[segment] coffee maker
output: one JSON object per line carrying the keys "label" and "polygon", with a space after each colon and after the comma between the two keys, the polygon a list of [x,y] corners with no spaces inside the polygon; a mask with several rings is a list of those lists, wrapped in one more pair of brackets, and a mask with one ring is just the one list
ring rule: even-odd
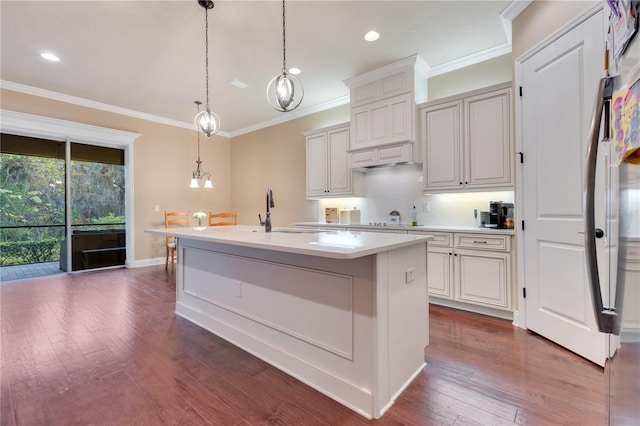
{"label": "coffee maker", "polygon": [[490,201],[489,218],[489,222],[484,226],[490,228],[501,228],[503,223],[502,217],[503,213],[502,205],[503,205],[502,201]]}
{"label": "coffee maker", "polygon": [[504,229],[512,229],[514,226],[513,217],[514,211],[514,207],[513,203],[504,203],[501,201],[490,201],[489,219],[485,226],[486,227]]}

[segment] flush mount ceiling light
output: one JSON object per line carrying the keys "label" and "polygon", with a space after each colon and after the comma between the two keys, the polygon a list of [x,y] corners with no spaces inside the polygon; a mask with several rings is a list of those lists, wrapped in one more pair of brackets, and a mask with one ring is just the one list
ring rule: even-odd
{"label": "flush mount ceiling light", "polygon": [[285,5],[285,0],[282,3],[283,53],[283,61],[282,72],[273,78],[270,82],[267,88],[267,98],[270,105],[275,109],[282,112],[287,112],[296,109],[300,104],[304,96],[304,90],[300,80],[287,70],[286,65],[286,38]]}
{"label": "flush mount ceiling light", "polygon": [[198,0],[198,4],[205,9],[205,59],[206,81],[206,109],[198,113],[194,120],[195,128],[204,133],[207,138],[219,132],[221,126],[219,117],[211,111],[209,103],[209,77],[208,44],[208,11],[214,7],[213,1],[209,0]]}
{"label": "flush mount ceiling light", "polygon": [[[209,189],[213,188],[213,184],[211,180],[211,176],[209,172],[204,172],[201,167],[200,150],[200,133],[198,130],[197,135],[197,165],[196,170],[192,172],[192,177],[189,188],[198,188],[200,187],[199,183],[200,179],[207,178],[203,187]],[[203,103],[199,101],[193,101],[197,105],[198,115],[200,114],[200,105]]]}
{"label": "flush mount ceiling light", "polygon": [[50,52],[42,52],[40,56],[45,59],[54,62],[59,62],[60,60],[60,58],[54,54]]}
{"label": "flush mount ceiling light", "polygon": [[364,36],[364,38],[366,41],[370,41],[370,42],[378,40],[380,36],[378,32],[371,30],[372,31],[368,31]]}

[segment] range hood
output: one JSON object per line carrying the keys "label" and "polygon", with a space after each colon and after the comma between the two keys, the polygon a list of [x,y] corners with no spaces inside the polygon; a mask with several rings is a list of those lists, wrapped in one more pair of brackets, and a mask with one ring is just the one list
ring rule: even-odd
{"label": "range hood", "polygon": [[356,169],[422,162],[419,145],[416,141],[417,130],[416,103],[427,101],[427,76],[429,68],[423,60],[416,54],[385,66],[343,81],[350,89],[351,114],[349,150],[350,158],[350,167]]}

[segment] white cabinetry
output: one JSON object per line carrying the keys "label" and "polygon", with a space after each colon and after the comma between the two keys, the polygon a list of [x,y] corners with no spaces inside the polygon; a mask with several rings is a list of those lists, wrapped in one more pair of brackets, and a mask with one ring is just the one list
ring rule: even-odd
{"label": "white cabinetry", "polygon": [[346,123],[305,133],[306,139],[306,147],[307,197],[316,198],[334,196],[349,196],[356,195],[361,185],[362,176],[357,171],[355,177],[348,164],[348,155],[347,151],[349,143],[350,129],[350,123]]}
{"label": "white cabinetry", "polygon": [[[350,89],[351,103],[351,136],[349,148],[351,155],[351,167],[364,167],[401,162],[421,162],[419,144],[415,144],[416,136],[416,103],[426,99],[426,65],[416,54],[402,60],[344,81]],[[381,147],[393,147],[396,158],[385,157],[385,152]]]}
{"label": "white cabinetry", "polygon": [[[511,237],[507,235],[437,232],[425,232],[434,235],[434,239],[428,242],[427,259],[427,277],[428,291],[431,302],[444,304],[459,303],[506,311],[512,311],[511,295],[512,291]],[[462,305],[451,305],[457,307]]]}
{"label": "white cabinetry", "polygon": [[499,85],[420,105],[419,111],[423,149],[424,188],[429,191],[494,188],[513,187],[511,168],[512,163],[511,122],[511,83]]}

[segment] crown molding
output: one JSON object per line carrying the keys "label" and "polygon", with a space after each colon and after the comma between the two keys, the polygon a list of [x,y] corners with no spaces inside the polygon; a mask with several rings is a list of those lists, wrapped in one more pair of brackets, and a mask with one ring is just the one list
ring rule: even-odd
{"label": "crown molding", "polygon": [[[193,123],[188,123],[162,117],[133,110],[65,94],[35,87],[30,86],[5,80],[0,80],[0,88],[26,94],[67,103],[80,106],[96,109],[103,111],[159,123],[176,127],[194,130]],[[226,137],[230,137],[228,133],[220,131],[217,135]]]}
{"label": "crown molding", "polygon": [[279,124],[319,112],[323,111],[347,104],[350,102],[350,95],[345,95],[345,96],[328,101],[314,106],[292,111],[281,117],[252,125],[230,133],[231,138]]}
{"label": "crown molding", "polygon": [[460,69],[469,66],[488,60],[511,53],[512,49],[511,43],[506,43],[486,50],[475,53],[440,65],[432,68],[429,74],[429,78],[435,76]]}

